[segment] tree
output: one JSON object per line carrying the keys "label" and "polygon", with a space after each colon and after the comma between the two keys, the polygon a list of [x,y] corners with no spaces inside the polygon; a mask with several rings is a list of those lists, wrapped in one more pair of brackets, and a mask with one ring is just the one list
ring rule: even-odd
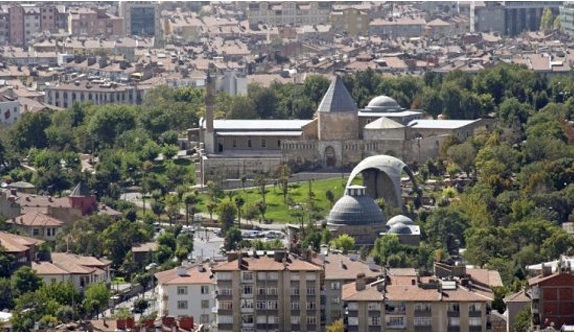
{"label": "tree", "polygon": [[553,23],[553,29],[558,31],[562,31],[562,26],[560,16],[556,16]]}
{"label": "tree", "polygon": [[267,207],[266,203],[262,200],[261,200],[256,203],[256,205],[257,207],[262,220],[265,220],[265,215],[267,208]]}
{"label": "tree", "polygon": [[474,166],[474,161],[476,154],[476,150],[471,142],[467,141],[461,144],[452,146],[447,150],[447,154],[451,160],[461,168],[469,177],[473,170]]}
{"label": "tree", "polygon": [[327,199],[330,203],[332,205],[334,205],[335,199],[334,193],[333,193],[331,189],[328,189],[325,193],[325,195]]}
{"label": "tree", "polygon": [[162,234],[157,238],[157,243],[160,245],[164,245],[175,251],[177,245],[176,238],[174,234],[170,232],[166,232]]}
{"label": "tree", "polygon": [[99,107],[93,116],[92,116],[88,125],[88,132],[96,138],[97,145],[103,147],[113,147],[118,136],[123,132],[134,129],[136,126],[135,108],[126,104],[108,104]]}
{"label": "tree", "polygon": [[242,207],[244,206],[245,202],[245,201],[242,197],[238,196],[234,198],[234,200],[237,211],[238,224],[239,226],[241,225],[241,221]]}
{"label": "tree", "polygon": [[344,326],[343,319],[339,319],[326,326],[326,331],[329,332],[344,332]]}
{"label": "tree", "polygon": [[218,222],[221,226],[223,232],[227,232],[234,224],[234,220],[237,214],[237,209],[234,203],[229,200],[223,200],[218,207]]}
{"label": "tree", "polygon": [[237,249],[237,245],[242,241],[242,237],[241,232],[237,227],[233,226],[226,232],[224,240],[224,247],[226,251],[231,251]]}
{"label": "tree", "polygon": [[267,178],[264,174],[260,174],[255,177],[254,184],[257,188],[263,202],[265,203],[266,193],[267,193],[266,188],[267,182]]}
{"label": "tree", "polygon": [[336,238],[331,241],[331,245],[338,249],[342,250],[343,254],[347,254],[349,250],[351,250],[355,245],[355,239],[347,234],[342,234]]}
{"label": "tree", "polygon": [[554,17],[552,12],[550,8],[549,7],[545,7],[542,14],[541,18],[540,29],[543,30],[548,30],[552,29],[552,25],[554,21]]}
{"label": "tree", "polygon": [[87,313],[94,314],[99,314],[100,310],[105,308],[107,305],[110,297],[110,293],[108,289],[104,283],[93,283],[87,287],[84,294],[85,296],[82,306]]}
{"label": "tree", "polygon": [[279,167],[279,184],[283,195],[283,199],[284,203],[286,203],[289,187],[289,179],[291,172],[290,168],[289,167],[286,163],[282,163]]}
{"label": "tree", "polygon": [[151,208],[153,213],[157,216],[157,220],[158,222],[161,221],[161,215],[165,210],[165,204],[161,201],[153,201],[151,204]]}
{"label": "tree", "polygon": [[216,209],[218,206],[217,202],[213,200],[210,200],[206,205],[206,207],[209,213],[210,217],[210,222],[213,222],[213,214]]}
{"label": "tree", "polygon": [[148,300],[141,298],[136,299],[133,304],[135,314],[136,313],[143,314],[148,307],[149,307],[149,303]]}
{"label": "tree", "polygon": [[42,280],[30,267],[26,266],[22,266],[14,272],[14,273],[11,277],[11,285],[12,291],[15,296],[18,296],[29,292],[33,292],[39,289],[42,285]]}
{"label": "tree", "polygon": [[15,259],[12,255],[7,252],[4,247],[0,244],[0,278],[5,277],[9,277],[12,273],[13,267],[13,263]]}
{"label": "tree", "polygon": [[512,329],[517,332],[529,332],[532,326],[532,316],[530,307],[525,307],[524,309],[517,314],[514,325]]}
{"label": "tree", "polygon": [[46,130],[51,124],[50,112],[27,112],[22,114],[22,117],[9,129],[9,143],[18,151],[23,152],[28,149],[33,147],[38,148],[45,148],[48,144],[48,140],[46,136]]}
{"label": "tree", "polygon": [[183,199],[186,209],[186,224],[189,225],[189,216],[190,206],[191,208],[191,213],[192,221],[196,220],[195,219],[195,210],[196,206],[199,202],[200,201],[196,191],[194,191],[184,194]]}

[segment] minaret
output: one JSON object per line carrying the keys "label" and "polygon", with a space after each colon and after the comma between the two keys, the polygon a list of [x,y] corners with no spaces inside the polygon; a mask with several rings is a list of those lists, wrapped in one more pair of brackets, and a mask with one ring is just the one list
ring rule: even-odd
{"label": "minaret", "polygon": [[215,145],[214,120],[214,105],[215,101],[214,90],[214,80],[211,76],[212,63],[208,67],[206,82],[205,105],[205,126],[204,147],[206,154],[213,154],[215,151]]}

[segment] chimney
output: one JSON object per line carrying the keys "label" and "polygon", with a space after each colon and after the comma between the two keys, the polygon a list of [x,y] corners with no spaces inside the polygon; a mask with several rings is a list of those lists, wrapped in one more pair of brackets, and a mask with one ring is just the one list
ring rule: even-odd
{"label": "chimney", "polygon": [[356,279],[356,290],[359,291],[365,290],[366,286],[365,275],[364,273],[358,273]]}
{"label": "chimney", "polygon": [[180,276],[185,276],[187,275],[187,271],[184,266],[183,268],[182,266],[181,268],[181,266],[177,268],[177,275]]}

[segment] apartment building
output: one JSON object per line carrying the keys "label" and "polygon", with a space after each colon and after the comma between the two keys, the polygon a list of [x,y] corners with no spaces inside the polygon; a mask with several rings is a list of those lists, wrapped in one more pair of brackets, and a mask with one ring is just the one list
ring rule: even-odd
{"label": "apartment building", "polygon": [[116,103],[139,104],[142,99],[142,92],[133,85],[126,85],[114,83],[108,83],[102,84],[96,83],[92,83],[88,81],[68,83],[63,82],[55,85],[45,87],[46,103],[59,107],[69,108],[76,102],[90,101],[99,105],[111,103]]}
{"label": "apartment building", "polygon": [[324,314],[325,320],[324,324],[328,325],[337,320],[343,318],[343,314],[344,308],[342,298],[342,287],[347,284],[355,281],[357,274],[364,274],[367,279],[375,280],[379,277],[384,276],[384,268],[375,264],[372,260],[362,261],[358,255],[352,254],[348,256],[338,253],[328,253],[324,261],[324,299],[321,299],[325,309]]}
{"label": "apartment building", "polygon": [[369,30],[370,14],[372,8],[371,4],[358,3],[354,5],[335,5],[332,13],[331,14],[331,25],[338,31],[343,31],[347,32],[349,36],[355,37],[360,36],[366,36]]}
{"label": "apartment building", "polygon": [[574,263],[574,258],[570,257],[563,257],[556,261],[527,267],[527,270],[533,272],[533,266],[540,266],[539,274],[532,278],[528,281],[530,289],[527,294],[531,300],[532,323],[536,329],[546,329],[549,327],[559,330],[564,325],[574,325],[574,276],[572,268]]}
{"label": "apartment building", "polygon": [[3,6],[0,6],[0,45],[5,45],[8,43],[10,36],[10,25],[8,8]]}
{"label": "apartment building", "polygon": [[419,37],[424,34],[426,22],[424,18],[420,17],[410,16],[404,16],[387,19],[381,18],[371,21],[369,25],[369,34],[379,36],[385,38],[396,38],[400,37],[404,38]]}
{"label": "apartment building", "polygon": [[9,26],[9,41],[11,45],[16,46],[23,46],[25,41],[24,34],[24,8],[20,5],[13,5],[8,8]]}
{"label": "apartment building", "polygon": [[342,291],[344,306],[344,322],[348,331],[471,331],[486,331],[489,327],[490,305],[494,298],[491,287],[503,285],[498,272],[484,269],[467,268],[463,266],[453,266],[442,263],[435,263],[435,276],[419,277],[413,269],[389,269],[383,278],[373,282],[363,273],[359,273],[355,281],[343,286]]}
{"label": "apartment building", "polygon": [[574,4],[570,3],[566,3],[559,7],[560,16],[560,21],[563,31],[567,34],[571,36],[574,35]]}
{"label": "apartment building", "polygon": [[40,8],[33,6],[23,6],[24,14],[23,18],[24,28],[24,41],[27,43],[34,36],[42,31],[41,24],[41,19]]}
{"label": "apartment building", "polygon": [[228,262],[213,267],[216,284],[217,313],[218,331],[321,331],[321,325],[321,278],[322,268],[320,264],[298,257],[291,253],[280,251],[258,251],[254,252],[236,252],[228,254]]}
{"label": "apartment building", "polygon": [[200,263],[192,265],[183,263],[185,264],[181,266],[170,270],[156,273],[155,276],[158,282],[159,298],[159,314],[161,317],[170,316],[177,318],[192,316],[199,325],[203,324],[206,329],[210,332],[215,324],[215,314],[213,310],[215,307],[215,282],[210,268],[207,264]]}
{"label": "apartment building", "polygon": [[124,32],[123,19],[121,18],[106,12],[105,8],[96,8],[92,9],[86,8],[74,8],[69,10],[68,21],[68,30],[71,35],[96,36],[103,36],[107,37],[114,36],[122,36]]}
{"label": "apartment building", "polygon": [[276,26],[283,25],[292,25],[296,26],[305,25],[320,25],[329,24],[332,5],[330,1],[321,2],[313,1],[309,2],[288,1],[284,2],[250,2],[248,6],[248,20],[250,25],[255,26],[259,24],[263,24]]}

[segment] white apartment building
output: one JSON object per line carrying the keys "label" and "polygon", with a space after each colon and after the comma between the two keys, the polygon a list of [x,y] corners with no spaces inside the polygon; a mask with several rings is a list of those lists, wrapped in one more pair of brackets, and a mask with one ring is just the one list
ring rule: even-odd
{"label": "white apartment building", "polygon": [[99,84],[86,82],[64,83],[60,83],[56,85],[46,86],[45,91],[45,95],[46,103],[52,105],[65,108],[70,107],[76,102],[80,103],[86,101],[90,101],[98,105],[113,103],[138,104],[142,101],[143,96],[142,90],[138,89],[135,85],[127,85],[112,83]]}
{"label": "white apartment building", "polygon": [[215,281],[208,265],[196,264],[188,267],[182,266],[154,274],[158,281],[158,287],[159,317],[170,316],[177,318],[188,316],[193,317],[195,322],[199,325],[203,324],[205,328],[209,331],[216,326],[214,309],[216,304],[215,297]]}

